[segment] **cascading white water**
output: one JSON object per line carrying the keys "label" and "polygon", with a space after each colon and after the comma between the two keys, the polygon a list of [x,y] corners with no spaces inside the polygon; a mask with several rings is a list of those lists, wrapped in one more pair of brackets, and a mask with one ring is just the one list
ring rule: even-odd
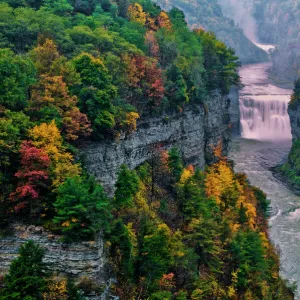
{"label": "cascading white water", "polygon": [[291,140],[291,130],[289,116],[287,110],[290,97],[292,91],[287,89],[280,88],[275,86],[268,80],[267,71],[270,66],[270,63],[261,63],[259,64],[248,65],[240,68],[240,74],[244,86],[240,93],[240,109],[241,131],[243,137],[248,139],[265,140]]}
{"label": "cascading white water", "polygon": [[290,121],[287,112],[287,95],[257,95],[255,96],[245,96],[241,97],[240,102],[241,123],[242,129],[242,134],[244,138],[263,140],[268,140],[289,139],[291,135]]}

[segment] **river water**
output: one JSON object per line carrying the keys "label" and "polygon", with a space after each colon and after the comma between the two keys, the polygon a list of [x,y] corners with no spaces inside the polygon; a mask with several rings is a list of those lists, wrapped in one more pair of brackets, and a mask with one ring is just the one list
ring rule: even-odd
{"label": "river water", "polygon": [[295,299],[300,299],[300,197],[295,194],[282,182],[276,178],[270,169],[275,166],[284,162],[286,159],[291,146],[291,132],[288,114],[287,113],[287,105],[292,91],[280,88],[274,85],[268,78],[267,70],[270,66],[270,63],[263,63],[243,66],[240,70],[240,75],[244,86],[240,93],[240,105],[242,137],[234,139],[232,143],[229,158],[235,162],[235,171],[247,173],[249,179],[252,184],[259,187],[267,194],[268,198],[271,202],[270,208],[269,235],[272,241],[278,250],[280,255],[280,268],[281,276],[286,279],[291,283],[296,283],[297,287]]}

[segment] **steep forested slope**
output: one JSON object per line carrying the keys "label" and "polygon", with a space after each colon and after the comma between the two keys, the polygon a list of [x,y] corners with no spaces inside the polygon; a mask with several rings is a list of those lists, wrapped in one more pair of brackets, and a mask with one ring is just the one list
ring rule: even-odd
{"label": "steep forested slope", "polygon": [[245,35],[242,29],[236,26],[233,20],[225,17],[217,0],[202,0],[190,1],[172,0],[170,1],[160,0],[155,1],[165,9],[170,9],[175,6],[184,11],[188,24],[193,28],[203,27],[206,30],[213,31],[219,39],[226,43],[230,47],[234,48],[241,61],[244,63],[259,62],[268,60],[266,53],[253,44]]}
{"label": "steep forested slope", "polygon": [[300,191],[300,78],[295,83],[293,94],[290,101],[288,110],[290,117],[292,130],[293,140],[293,144],[291,150],[289,154],[287,164],[283,165],[282,169],[284,173],[291,185],[299,191]]}
{"label": "steep forested slope", "polygon": [[273,53],[272,58],[273,63],[272,74],[279,82],[283,82],[291,83],[297,79],[300,66],[300,50],[299,45],[300,37],[299,33],[300,17],[300,1],[287,0],[285,1],[264,1],[256,3],[256,12],[255,16],[258,22],[258,29],[259,27],[258,36],[263,42],[276,44],[278,46],[275,52]]}
{"label": "steep forested slope", "polygon": [[74,161],[75,147],[86,140],[115,139],[122,133],[129,133],[135,130],[137,118],[147,115],[159,115],[162,110],[182,110],[187,103],[202,103],[203,99],[213,90],[218,89],[225,95],[231,84],[238,81],[236,70],[238,63],[233,51],[215,39],[213,35],[200,30],[189,31],[185,23],[183,14],[174,8],[168,15],[150,2],[143,3],[145,10],[139,3],[124,3],[125,8],[109,3],[91,3],[87,6],[73,6],[66,1],[41,1],[27,2],[3,1],[0,5],[1,31],[0,70],[1,84],[1,187],[2,191],[1,208],[9,218],[19,216],[24,219],[40,220],[41,216],[52,219],[54,211],[53,204],[60,186],[71,176],[85,177],[80,164]]}

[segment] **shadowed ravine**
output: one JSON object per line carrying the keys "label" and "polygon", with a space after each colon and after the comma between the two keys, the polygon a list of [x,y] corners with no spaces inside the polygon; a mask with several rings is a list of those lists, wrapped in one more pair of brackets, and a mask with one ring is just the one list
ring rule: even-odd
{"label": "shadowed ravine", "polygon": [[240,92],[240,106],[242,138],[237,138],[233,141],[230,153],[230,157],[235,163],[235,171],[239,172],[243,172],[247,174],[252,184],[259,187],[267,194],[268,198],[271,202],[270,211],[270,228],[269,233],[272,241],[280,253],[281,275],[291,283],[296,283],[297,289],[295,299],[300,299],[300,250],[300,197],[296,195],[282,182],[275,177],[270,168],[283,163],[287,156],[291,146],[291,131],[287,107],[291,91],[277,87],[268,79],[267,70],[271,63],[262,63],[260,64],[246,65],[241,68],[240,73],[244,87]]}

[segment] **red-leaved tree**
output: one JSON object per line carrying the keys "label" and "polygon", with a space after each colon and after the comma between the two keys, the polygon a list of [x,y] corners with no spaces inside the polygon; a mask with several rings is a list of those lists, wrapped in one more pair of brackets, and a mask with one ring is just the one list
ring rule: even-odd
{"label": "red-leaved tree", "polygon": [[158,66],[156,59],[150,59],[144,56],[133,56],[128,65],[127,77],[129,86],[130,86],[133,92],[129,100],[132,104],[136,106],[141,110],[147,106],[151,111],[153,107],[159,106],[164,96],[165,89],[162,74],[162,70]]}
{"label": "red-leaved tree", "polygon": [[18,179],[18,185],[15,191],[10,194],[10,199],[14,204],[14,210],[17,214],[18,212],[26,210],[31,217],[36,217],[39,211],[41,211],[42,207],[43,192],[47,190],[48,182],[48,169],[50,165],[50,159],[46,152],[42,149],[38,149],[32,145],[31,141],[24,141],[21,145],[20,151],[21,157],[21,166],[19,170],[15,175]]}

